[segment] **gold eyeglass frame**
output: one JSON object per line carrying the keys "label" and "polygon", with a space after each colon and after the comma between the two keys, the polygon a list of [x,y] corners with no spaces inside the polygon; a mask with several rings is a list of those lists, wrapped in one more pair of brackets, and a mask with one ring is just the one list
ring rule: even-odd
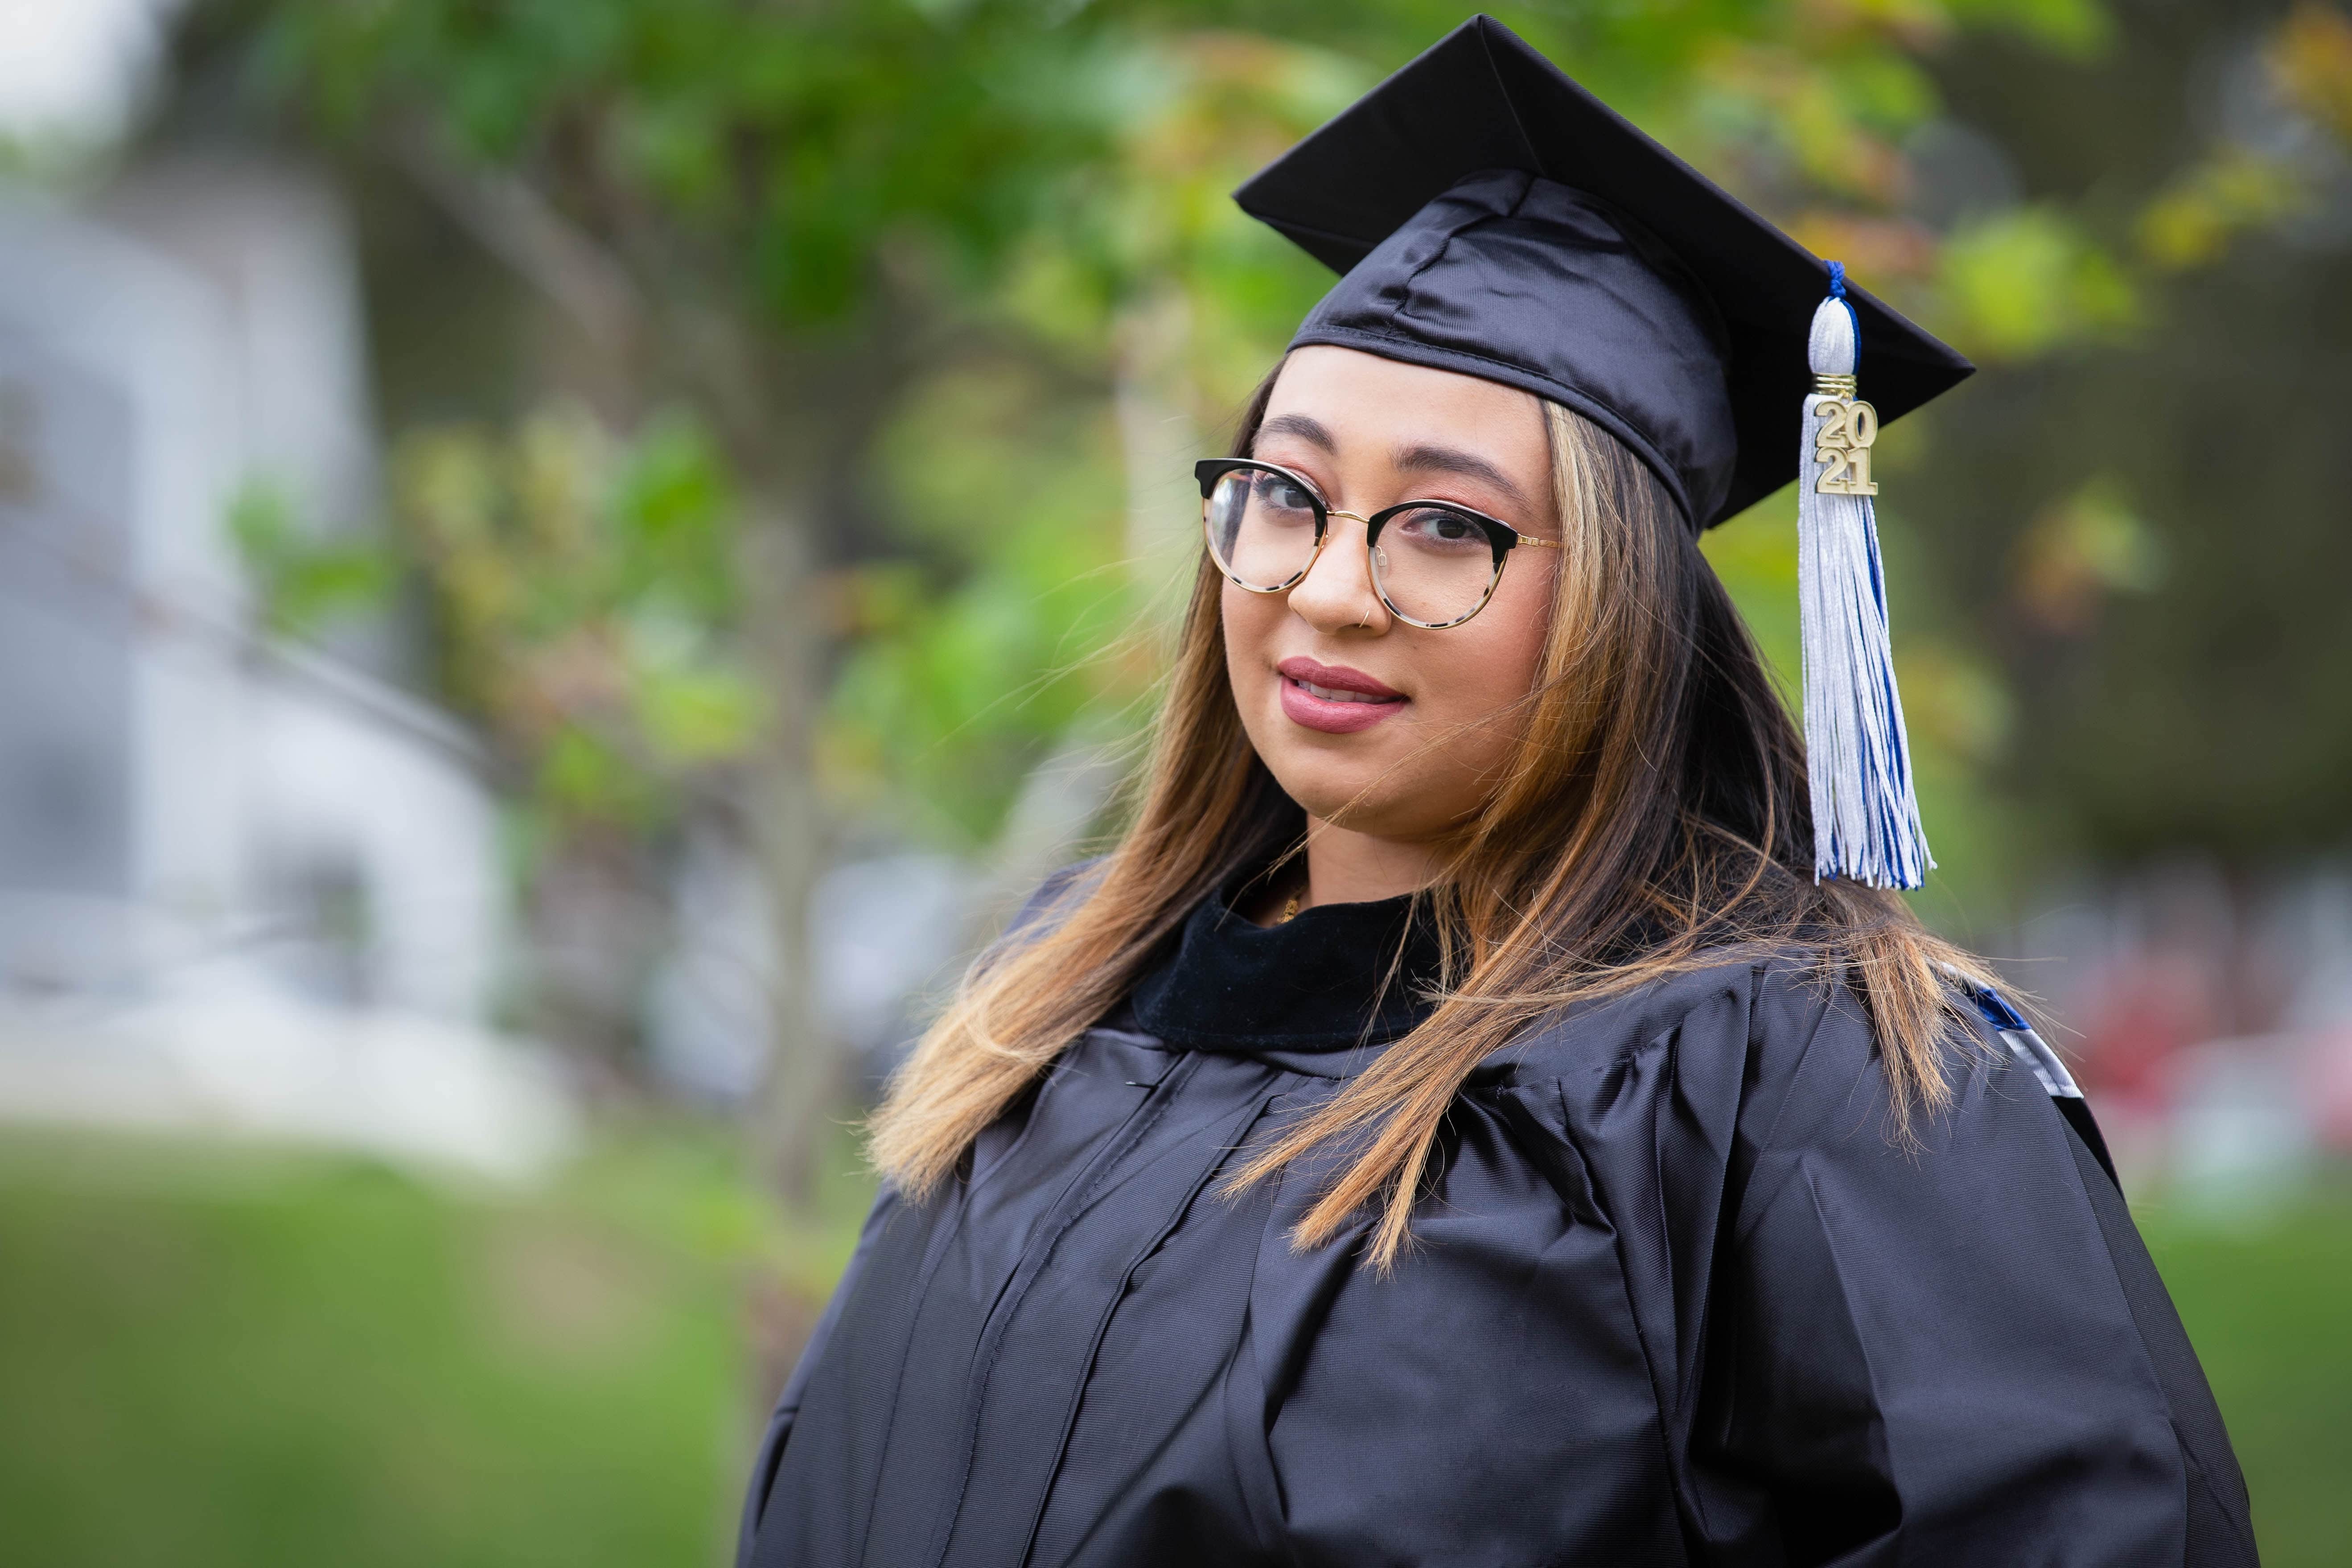
{"label": "gold eyeglass frame", "polygon": [[[1285,467],[1253,458],[1213,458],[1197,461],[1194,471],[1202,490],[1203,532],[1212,560],[1227,581],[1249,593],[1269,595],[1289,592],[1312,570],[1330,535],[1329,519],[1345,518],[1366,525],[1367,579],[1390,614],[1403,623],[1423,629],[1448,629],[1465,624],[1485,609],[1498,586],[1512,550],[1520,545],[1559,549],[1562,542],[1526,534],[1498,520],[1456,502],[1426,498],[1402,501],[1368,516],[1329,507],[1309,478]],[[1480,527],[1494,552],[1494,567],[1485,592],[1472,608],[1454,619],[1435,623],[1419,620],[1400,609],[1387,593],[1374,555],[1381,529],[1393,517],[1421,508],[1435,508],[1470,520]],[[1317,536],[1306,562],[1297,573],[1277,585],[1263,586],[1238,578],[1219,554],[1209,509],[1218,483],[1229,474],[1244,470],[1276,474],[1298,485],[1314,503]]]}

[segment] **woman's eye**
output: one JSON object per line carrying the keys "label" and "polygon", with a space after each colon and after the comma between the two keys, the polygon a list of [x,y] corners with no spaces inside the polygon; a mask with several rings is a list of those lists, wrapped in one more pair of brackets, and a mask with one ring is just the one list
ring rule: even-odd
{"label": "woman's eye", "polygon": [[1314,506],[1314,498],[1298,483],[1277,476],[1268,475],[1260,478],[1257,484],[1257,491],[1261,504],[1272,510],[1286,511],[1311,511]]}
{"label": "woman's eye", "polygon": [[1474,521],[1465,516],[1438,509],[1431,509],[1412,513],[1400,521],[1405,532],[1417,542],[1441,547],[1486,542],[1484,532]]}

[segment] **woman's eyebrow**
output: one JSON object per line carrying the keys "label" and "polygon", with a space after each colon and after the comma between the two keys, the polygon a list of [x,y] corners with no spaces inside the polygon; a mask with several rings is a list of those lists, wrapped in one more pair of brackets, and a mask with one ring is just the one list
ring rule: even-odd
{"label": "woman's eyebrow", "polygon": [[1398,450],[1391,460],[1400,472],[1447,472],[1481,480],[1496,488],[1519,506],[1529,505],[1528,499],[1511,479],[1488,460],[1457,448],[1429,445],[1418,445]]}
{"label": "woman's eyebrow", "polygon": [[1328,429],[1313,417],[1299,414],[1286,414],[1265,420],[1258,433],[1260,437],[1275,435],[1290,435],[1306,441],[1329,455],[1337,456],[1337,443]]}

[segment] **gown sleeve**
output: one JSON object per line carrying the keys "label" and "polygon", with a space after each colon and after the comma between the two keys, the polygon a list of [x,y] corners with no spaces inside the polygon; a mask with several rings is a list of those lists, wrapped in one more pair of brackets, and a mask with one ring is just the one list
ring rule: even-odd
{"label": "gown sleeve", "polygon": [[851,1258],[802,1352],[774,1408],[758,1448],[739,1531],[736,1568],[748,1568],[763,1508],[809,1381],[897,1197],[886,1185],[868,1213]]}
{"label": "gown sleeve", "polygon": [[1902,1139],[1892,1134],[1885,1081],[1860,1005],[1843,992],[1760,999],[1759,1027],[1795,1037],[1782,1073],[1767,1049],[1736,1141],[1734,1223],[1724,1245],[1695,1455],[1733,1482],[1713,1523],[1727,1561],[1802,1564],[2252,1564],[2242,1489],[2200,1373],[2109,1177],[2033,1079],[1989,1045],[1955,1066],[1956,1103]]}

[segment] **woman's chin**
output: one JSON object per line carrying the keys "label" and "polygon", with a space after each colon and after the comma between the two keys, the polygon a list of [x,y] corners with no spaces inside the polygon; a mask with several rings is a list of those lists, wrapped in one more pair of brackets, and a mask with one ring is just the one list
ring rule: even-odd
{"label": "woman's chin", "polygon": [[1368,759],[1360,765],[1334,765],[1332,757],[1268,758],[1268,768],[1286,795],[1315,819],[1384,837],[1400,792],[1389,770]]}

